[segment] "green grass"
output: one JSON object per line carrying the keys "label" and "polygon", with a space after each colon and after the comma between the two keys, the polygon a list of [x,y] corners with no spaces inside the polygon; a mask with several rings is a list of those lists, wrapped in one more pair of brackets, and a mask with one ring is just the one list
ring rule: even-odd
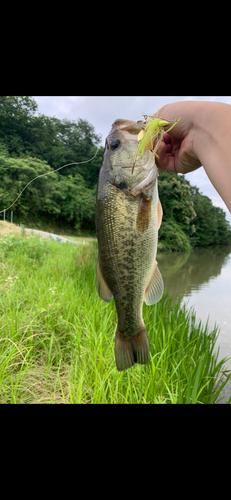
{"label": "green grass", "polygon": [[96,270],[97,244],[93,242],[87,246],[64,244],[34,236],[28,237],[9,234],[0,237],[0,403],[64,403],[143,404],[216,403],[221,396],[221,389],[229,379],[222,375],[225,361],[218,362],[218,353],[214,351],[217,334],[216,330],[208,333],[208,327],[196,323],[195,314],[178,303],[174,305],[166,295],[157,305],[148,308],[144,303],[144,318],[150,341],[150,362],[144,367],[137,365],[119,374],[115,366],[114,349],[114,338],[117,320],[114,301],[107,305],[98,298],[95,274]]}

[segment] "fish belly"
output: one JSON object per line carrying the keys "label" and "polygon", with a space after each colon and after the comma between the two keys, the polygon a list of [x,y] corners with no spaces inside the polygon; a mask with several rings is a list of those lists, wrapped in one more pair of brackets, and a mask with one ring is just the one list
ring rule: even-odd
{"label": "fish belly", "polygon": [[97,201],[97,228],[99,248],[99,261],[104,280],[111,291],[114,297],[118,318],[118,331],[126,337],[136,336],[137,331],[143,326],[142,310],[145,292],[150,281],[155,261],[157,245],[157,212],[155,200],[150,200],[149,206],[144,214],[140,216],[140,207],[142,203],[142,197],[129,195],[122,190],[107,182],[100,197]]}

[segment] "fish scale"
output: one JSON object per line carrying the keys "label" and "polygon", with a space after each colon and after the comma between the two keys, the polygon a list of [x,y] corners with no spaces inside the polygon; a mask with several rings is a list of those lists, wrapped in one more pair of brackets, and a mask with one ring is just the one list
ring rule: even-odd
{"label": "fish scale", "polygon": [[[146,364],[149,358],[149,344],[147,334],[142,315],[143,303],[147,289],[152,281],[153,273],[157,275],[155,280],[157,289],[153,300],[157,303],[163,292],[163,286],[155,260],[156,256],[158,232],[158,200],[157,178],[138,194],[133,195],[132,190],[148,174],[144,168],[149,158],[148,152],[133,174],[131,172],[132,162],[137,145],[137,136],[133,135],[130,141],[127,133],[125,142],[123,135],[120,131],[116,130],[109,136],[114,145],[117,140],[120,144],[120,151],[110,151],[110,144],[106,143],[105,153],[98,181],[96,211],[96,223],[99,251],[97,269],[97,284],[100,297],[108,303],[113,295],[114,297],[118,319],[115,347],[116,364],[119,371],[129,368],[136,362]],[[153,160],[153,168],[157,169]]]}

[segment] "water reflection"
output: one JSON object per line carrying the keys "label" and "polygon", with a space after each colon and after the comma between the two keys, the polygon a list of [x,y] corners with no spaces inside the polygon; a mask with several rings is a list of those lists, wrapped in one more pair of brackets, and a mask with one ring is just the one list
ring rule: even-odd
{"label": "water reflection", "polygon": [[221,270],[228,262],[231,251],[231,247],[227,246],[222,247],[215,247],[212,249],[196,249],[190,252],[179,254],[173,253],[175,252],[158,254],[157,258],[159,267],[163,278],[165,287],[170,293],[173,298],[181,298],[184,296],[189,296],[192,291],[195,291],[205,287],[211,280],[221,274]]}
{"label": "water reflection", "polygon": [[[172,253],[160,253],[157,258],[159,266],[164,282],[165,288],[173,299],[180,299],[188,304],[189,307],[193,306],[199,319],[205,323],[209,316],[209,328],[213,330],[215,322],[219,326],[220,330],[218,344],[220,347],[220,353],[219,360],[223,357],[231,357],[231,246],[225,246],[223,247],[216,247],[209,249],[197,249],[187,253],[178,254]],[[231,369],[231,361],[228,364]]]}

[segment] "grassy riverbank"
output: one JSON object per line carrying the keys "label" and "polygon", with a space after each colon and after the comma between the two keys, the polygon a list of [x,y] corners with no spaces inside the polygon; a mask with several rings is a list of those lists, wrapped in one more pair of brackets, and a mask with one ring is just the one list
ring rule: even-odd
{"label": "grassy riverbank", "polygon": [[221,395],[220,390],[228,378],[222,376],[223,362],[218,363],[214,349],[217,331],[209,333],[204,326],[196,324],[194,313],[180,308],[179,304],[174,305],[166,295],[157,305],[148,308],[144,303],[144,319],[149,336],[151,353],[149,365],[142,367],[137,365],[121,374],[116,371],[114,355],[114,337],[116,325],[116,315],[114,301],[107,305],[98,298],[95,281],[97,244],[93,241],[86,245],[63,244],[33,236],[24,236],[9,233],[0,235],[0,403],[157,403],[161,404],[172,403],[216,403]]}

